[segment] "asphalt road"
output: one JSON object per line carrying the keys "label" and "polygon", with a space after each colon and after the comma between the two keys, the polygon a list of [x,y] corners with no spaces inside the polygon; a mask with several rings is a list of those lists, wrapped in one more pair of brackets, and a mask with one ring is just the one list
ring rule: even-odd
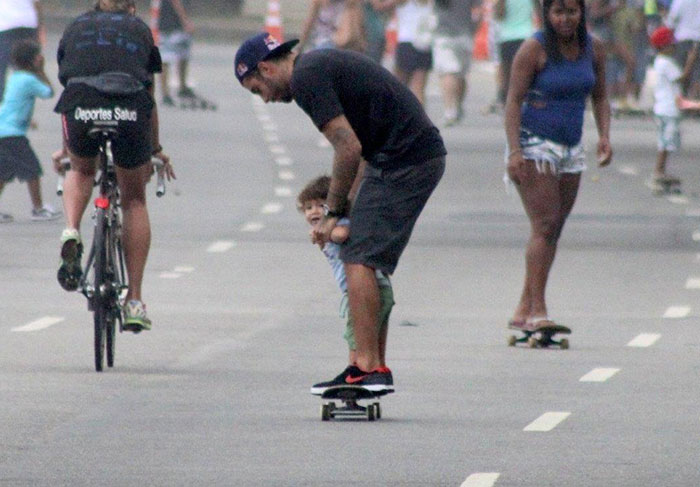
{"label": "asphalt road", "polygon": [[[655,130],[651,120],[618,120],[613,123],[614,166],[604,170],[592,168],[585,175],[577,205],[564,233],[549,285],[548,301],[552,317],[572,327],[571,350],[508,348],[506,323],[519,296],[528,224],[516,195],[507,195],[501,180],[504,139],[502,118],[480,113],[494,93],[492,72],[483,63],[474,67],[465,123],[442,131],[449,150],[447,174],[421,217],[393,281],[396,299],[389,339],[388,362],[393,371],[398,392],[382,401],[382,420],[320,422],[318,399],[307,394],[310,384],[333,377],[346,363],[341,321],[337,316],[338,292],[324,256],[308,242],[307,229],[293,202],[297,192],[310,178],[330,170],[331,150],[318,146],[319,134],[297,106],[263,106],[240,88],[232,75],[233,46],[196,44],[193,78],[197,90],[220,104],[216,113],[162,109],[162,143],[173,159],[178,178],[163,199],[149,198],[154,238],[144,285],[153,332],[118,335],[116,367],[99,375],[93,368],[91,319],[82,296],[63,292],[55,282],[61,222],[31,223],[25,185],[9,184],[0,200],[0,210],[14,213],[16,222],[0,226],[0,486],[154,485],[289,486],[653,486],[686,487],[700,485],[700,413],[698,388],[700,345],[700,182],[697,155],[700,150],[700,124],[689,120],[683,125],[684,151],[672,157],[670,169],[684,178],[684,194],[676,198],[654,197],[644,183],[655,158]],[[52,102],[38,101],[31,141],[45,165],[44,196],[59,207],[48,156],[60,141],[59,118],[51,113]],[[428,112],[438,121],[440,98],[431,84]],[[593,161],[596,133],[589,116],[585,138]],[[90,236],[90,215],[85,216],[83,234]]]}

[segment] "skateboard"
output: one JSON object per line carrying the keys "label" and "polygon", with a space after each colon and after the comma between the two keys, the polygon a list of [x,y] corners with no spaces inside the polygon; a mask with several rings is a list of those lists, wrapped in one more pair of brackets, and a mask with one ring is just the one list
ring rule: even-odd
{"label": "skateboard", "polygon": [[[326,390],[321,396],[324,401],[321,407],[321,418],[324,422],[337,417],[354,417],[359,418],[366,417],[368,421],[374,421],[381,418],[381,409],[379,401],[380,396],[387,395],[388,391],[374,392],[362,387],[356,386],[336,386]],[[370,402],[365,407],[357,403],[362,400],[366,400]],[[337,406],[336,401],[342,402],[342,406]]]}
{"label": "skateboard", "polygon": [[670,177],[663,179],[652,179],[647,181],[647,185],[652,191],[654,195],[658,196],[672,194],[682,194],[681,185],[681,181],[676,178]]}
{"label": "skateboard", "polygon": [[514,346],[518,343],[526,343],[531,348],[546,348],[553,345],[559,346],[562,349],[569,349],[569,340],[565,338],[555,341],[553,337],[557,334],[570,334],[571,330],[567,327],[549,322],[551,324],[539,326],[533,329],[529,330],[509,325],[509,328],[519,330],[525,335],[519,338],[512,334],[508,339],[508,346]]}

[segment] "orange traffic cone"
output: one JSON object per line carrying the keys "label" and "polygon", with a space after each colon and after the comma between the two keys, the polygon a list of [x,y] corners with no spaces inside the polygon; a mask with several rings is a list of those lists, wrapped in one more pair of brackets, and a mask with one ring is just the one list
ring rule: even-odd
{"label": "orange traffic cone", "polygon": [[283,42],[283,31],[280,12],[280,4],[278,0],[268,0],[267,9],[267,13],[265,19],[265,31],[267,32],[277,39],[280,43]]}
{"label": "orange traffic cone", "polygon": [[398,42],[398,22],[397,17],[394,13],[387,25],[385,30],[386,44],[385,53],[388,55],[394,55]]}
{"label": "orange traffic cone", "polygon": [[150,22],[149,27],[150,27],[155,44],[158,45],[159,41],[159,28],[160,8],[161,0],[151,0],[150,9]]}

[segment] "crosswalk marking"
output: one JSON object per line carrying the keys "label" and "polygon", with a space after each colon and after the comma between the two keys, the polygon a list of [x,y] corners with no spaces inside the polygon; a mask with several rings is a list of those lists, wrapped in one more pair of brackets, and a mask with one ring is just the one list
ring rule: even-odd
{"label": "crosswalk marking", "polygon": [[42,330],[61,322],[66,319],[62,317],[50,316],[46,316],[26,324],[22,326],[16,327],[11,329],[12,332],[30,332]]}
{"label": "crosswalk marking", "polygon": [[572,413],[568,412],[547,412],[542,415],[531,423],[525,427],[523,431],[530,432],[547,432],[553,429],[567,418]]}
{"label": "crosswalk marking", "polygon": [[627,344],[628,347],[648,347],[652,345],[657,341],[658,341],[661,336],[660,334],[648,333],[644,333],[639,335]]}
{"label": "crosswalk marking", "polygon": [[494,486],[496,482],[500,475],[499,473],[474,473],[469,476],[459,487],[490,487]]}
{"label": "crosswalk marking", "polygon": [[582,377],[581,376],[580,382],[604,382],[608,380],[620,370],[619,368],[596,368],[591,371]]}

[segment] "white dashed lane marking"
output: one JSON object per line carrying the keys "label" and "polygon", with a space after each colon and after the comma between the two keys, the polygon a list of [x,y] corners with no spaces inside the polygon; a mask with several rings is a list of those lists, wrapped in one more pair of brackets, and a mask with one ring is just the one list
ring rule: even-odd
{"label": "white dashed lane marking", "polygon": [[268,203],[262,207],[261,212],[264,214],[276,214],[281,212],[283,208],[283,205],[279,203],[273,202],[269,203]]}
{"label": "white dashed lane marking", "polygon": [[279,171],[278,176],[281,180],[287,181],[295,179],[295,174],[291,171],[285,170],[281,170],[283,171]]}
{"label": "white dashed lane marking", "polygon": [[700,241],[700,230],[693,232],[692,237],[693,240],[696,241]]}
{"label": "white dashed lane marking", "polygon": [[220,253],[225,252],[229,250],[235,246],[235,242],[231,241],[216,241],[207,248],[207,252],[214,253]]}
{"label": "white dashed lane marking", "polygon": [[49,316],[45,316],[26,324],[22,326],[16,327],[11,329],[12,332],[32,332],[42,330],[61,322],[66,319],[62,317]]}
{"label": "white dashed lane marking", "polygon": [[571,412],[547,412],[542,415],[523,429],[523,431],[530,432],[547,432],[552,430],[570,416]]}
{"label": "white dashed lane marking", "polygon": [[292,196],[292,191],[290,187],[287,187],[279,186],[274,188],[275,195],[279,197],[288,197]]}
{"label": "white dashed lane marking", "polygon": [[688,205],[690,202],[689,198],[686,196],[672,195],[667,197],[668,201],[674,204],[681,205]]}
{"label": "white dashed lane marking", "polygon": [[639,174],[639,170],[635,166],[627,165],[623,165],[618,167],[618,172],[625,175],[635,176]]}
{"label": "white dashed lane marking", "polygon": [[293,160],[289,157],[285,156],[281,156],[275,158],[276,163],[281,166],[289,166],[293,164]]}
{"label": "white dashed lane marking", "polygon": [[626,345],[629,347],[637,347],[641,348],[646,347],[650,347],[660,339],[661,334],[649,333],[644,333],[639,335],[632,340]]}
{"label": "white dashed lane marking", "polygon": [[263,223],[259,222],[248,222],[241,227],[241,231],[244,232],[257,232],[263,229],[265,226]]}
{"label": "white dashed lane marking", "polygon": [[617,368],[596,368],[591,371],[582,377],[581,376],[580,382],[605,382],[618,372],[621,370]]}
{"label": "white dashed lane marking", "polygon": [[664,318],[671,319],[685,318],[690,314],[691,310],[690,306],[670,306],[665,312],[663,316]]}
{"label": "white dashed lane marking", "polygon": [[459,487],[493,487],[500,475],[499,473],[474,473],[469,476]]}
{"label": "white dashed lane marking", "polygon": [[160,278],[165,279],[176,279],[182,276],[182,274],[181,273],[173,272],[165,271],[167,272],[161,272],[159,275]]}
{"label": "white dashed lane marking", "polygon": [[281,155],[286,153],[286,147],[280,144],[273,144],[269,146],[271,153],[277,155]]}
{"label": "white dashed lane marking", "polygon": [[174,268],[174,272],[183,273],[190,273],[194,271],[195,269],[194,267],[190,266],[178,266]]}

